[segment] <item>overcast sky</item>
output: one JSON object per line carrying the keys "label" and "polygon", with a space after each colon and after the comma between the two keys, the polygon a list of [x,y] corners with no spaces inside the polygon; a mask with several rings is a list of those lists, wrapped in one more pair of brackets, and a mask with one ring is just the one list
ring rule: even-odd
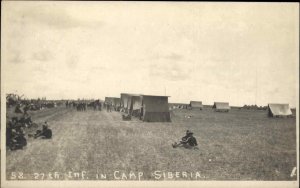
{"label": "overcast sky", "polygon": [[297,3],[233,3],[187,3],[149,2],[145,3],[95,2],[2,2],[2,34],[1,38],[2,88],[5,93],[16,92],[30,98],[45,97],[49,99],[74,98],[103,98],[107,96],[119,96],[121,92],[171,96],[169,102],[188,102],[192,100],[200,100],[209,105],[215,101],[228,101],[232,105],[256,104],[265,105],[270,102],[287,103],[294,107],[297,101],[299,56],[299,8]]}

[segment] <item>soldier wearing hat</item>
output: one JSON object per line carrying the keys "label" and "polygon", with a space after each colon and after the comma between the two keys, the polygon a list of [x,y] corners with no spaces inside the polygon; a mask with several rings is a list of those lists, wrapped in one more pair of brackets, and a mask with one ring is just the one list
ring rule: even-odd
{"label": "soldier wearing hat", "polygon": [[52,130],[48,128],[48,125],[47,120],[43,125],[43,126],[42,130],[37,130],[36,135],[35,133],[34,138],[43,137],[41,138],[47,139],[51,139],[52,137]]}
{"label": "soldier wearing hat", "polygon": [[185,147],[186,148],[193,148],[197,146],[198,145],[197,142],[196,138],[193,136],[193,132],[192,132],[189,130],[187,130],[186,133],[187,134],[183,137],[182,138],[180,142],[180,143],[177,144],[176,141],[173,145],[172,143],[173,148],[175,148],[181,146]]}

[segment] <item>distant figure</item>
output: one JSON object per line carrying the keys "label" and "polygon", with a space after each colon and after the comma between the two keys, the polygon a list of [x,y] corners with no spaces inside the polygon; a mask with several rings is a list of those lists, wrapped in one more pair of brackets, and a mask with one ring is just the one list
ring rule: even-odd
{"label": "distant figure", "polygon": [[34,138],[36,138],[40,137],[46,139],[51,139],[52,137],[52,130],[48,128],[48,125],[46,121],[43,125],[43,126],[42,130],[37,130],[35,136],[34,134]]}
{"label": "distant figure", "polygon": [[101,111],[102,105],[103,104],[99,103],[99,111]]}
{"label": "distant figure", "polygon": [[106,106],[107,112],[111,112],[112,110],[112,105],[109,101],[107,104],[106,102]]}
{"label": "distant figure", "polygon": [[105,104],[106,110],[107,113],[108,111],[109,105],[107,101]]}
{"label": "distant figure", "polygon": [[86,111],[87,107],[87,103],[83,103],[84,111]]}
{"label": "distant figure", "polygon": [[188,130],[187,129],[186,134],[178,144],[175,142],[176,143],[172,144],[173,148],[179,147],[182,146],[185,148],[190,149],[199,149],[196,146],[198,145],[197,142],[196,138],[193,136],[193,132],[192,132]]}
{"label": "distant figure", "polygon": [[142,106],[141,105],[139,117],[141,121],[142,120],[144,112],[144,107]]}
{"label": "distant figure", "polygon": [[111,102],[109,105],[109,111],[112,112],[112,109],[113,107]]}

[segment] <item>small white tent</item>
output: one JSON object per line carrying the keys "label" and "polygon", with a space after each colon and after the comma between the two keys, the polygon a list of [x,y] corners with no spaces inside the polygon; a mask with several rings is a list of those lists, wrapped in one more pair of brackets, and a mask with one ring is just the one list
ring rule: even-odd
{"label": "small white tent", "polygon": [[292,114],[292,112],[289,106],[289,104],[268,104],[268,115],[271,117],[278,117],[291,116]]}
{"label": "small white tent", "polygon": [[198,109],[202,110],[203,108],[202,101],[190,101],[190,105],[188,105],[192,108],[190,109]]}
{"label": "small white tent", "polygon": [[227,102],[214,102],[213,108],[214,108],[216,112],[228,112],[230,109],[229,103]]}

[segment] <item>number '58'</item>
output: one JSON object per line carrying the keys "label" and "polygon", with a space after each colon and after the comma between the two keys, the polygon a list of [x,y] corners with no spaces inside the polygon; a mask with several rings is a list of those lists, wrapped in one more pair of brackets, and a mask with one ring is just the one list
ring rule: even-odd
{"label": "number '58'", "polygon": [[11,175],[11,179],[24,179],[24,175],[23,172],[12,172]]}

